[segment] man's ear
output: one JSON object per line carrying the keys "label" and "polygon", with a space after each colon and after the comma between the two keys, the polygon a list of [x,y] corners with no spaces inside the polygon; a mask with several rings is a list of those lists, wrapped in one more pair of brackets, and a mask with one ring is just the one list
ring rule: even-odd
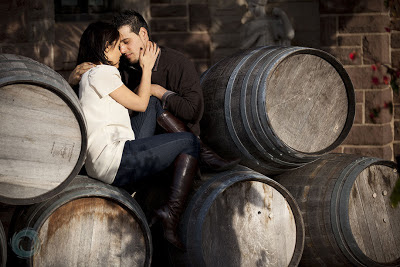
{"label": "man's ear", "polygon": [[139,36],[142,40],[147,41],[149,40],[148,31],[143,27],[141,27],[139,31]]}

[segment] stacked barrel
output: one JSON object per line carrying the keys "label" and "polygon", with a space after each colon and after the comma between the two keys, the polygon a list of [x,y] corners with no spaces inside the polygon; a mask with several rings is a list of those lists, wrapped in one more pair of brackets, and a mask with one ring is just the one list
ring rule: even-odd
{"label": "stacked barrel", "polygon": [[78,99],[73,90],[61,76],[50,68],[31,59],[16,55],[0,54],[0,140],[1,144],[0,157],[0,214],[7,231],[0,223],[0,266],[87,266],[150,266],[152,255],[152,247],[150,231],[143,213],[136,201],[125,191],[78,174],[85,160],[87,144],[86,122]]}
{"label": "stacked barrel", "polygon": [[[205,102],[205,111],[202,123],[202,138],[220,154],[228,158],[241,157],[241,164],[270,177],[289,192],[299,206],[304,224],[305,237],[300,266],[398,266],[400,262],[400,208],[392,208],[389,197],[398,178],[396,165],[392,162],[375,158],[352,155],[328,153],[341,144],[351,129],[355,112],[354,90],[350,79],[343,67],[334,57],[322,51],[309,48],[268,46],[241,51],[217,63],[204,73],[201,78]],[[261,266],[287,266],[281,262],[272,262],[268,249],[258,240],[258,236],[246,246],[258,251],[258,259],[263,258],[263,251],[267,252]],[[213,250],[227,257],[213,245],[203,242],[203,258],[206,251]],[[239,213],[237,220],[247,221],[256,214]],[[210,266],[224,266],[216,258]],[[219,214],[230,213],[230,209],[221,209]],[[288,233],[281,228],[275,231],[280,234]],[[213,226],[220,224],[214,219]],[[230,255],[230,259],[235,259],[236,255]],[[213,216],[210,210],[206,216]],[[242,253],[242,259],[249,254]]]}
{"label": "stacked barrel", "polygon": [[[201,76],[205,107],[201,128],[202,139],[223,157],[241,159],[241,165],[231,170],[218,173],[202,173],[201,179],[196,182],[179,226],[180,236],[185,246],[185,251],[168,248],[170,263],[177,266],[325,266],[397,266],[400,260],[400,210],[390,205],[389,197],[398,176],[395,164],[381,159],[351,155],[329,153],[342,143],[352,127],[355,111],[354,90],[350,79],[342,65],[328,53],[312,48],[271,46],[254,48],[239,52],[218,62]],[[152,200],[159,201],[162,195],[157,192],[159,183],[153,183],[147,190],[137,190],[135,198],[125,191],[78,174],[84,162],[86,154],[86,123],[77,97],[64,79],[51,69],[33,60],[16,55],[0,54],[0,139],[3,147],[0,153],[0,203],[13,212],[12,220],[7,217],[5,233],[0,226],[0,264],[12,266],[146,266],[155,265],[152,248],[158,240],[152,236],[146,220]],[[159,265],[167,266],[168,259],[161,259]]]}

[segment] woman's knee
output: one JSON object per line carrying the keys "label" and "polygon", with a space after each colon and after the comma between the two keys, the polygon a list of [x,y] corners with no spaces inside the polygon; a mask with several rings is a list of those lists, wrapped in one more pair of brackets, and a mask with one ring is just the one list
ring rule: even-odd
{"label": "woman's knee", "polygon": [[189,145],[187,149],[186,150],[190,152],[186,152],[186,153],[196,157],[198,157],[200,149],[200,142],[197,136],[192,133],[188,132],[181,132],[182,138],[186,140]]}

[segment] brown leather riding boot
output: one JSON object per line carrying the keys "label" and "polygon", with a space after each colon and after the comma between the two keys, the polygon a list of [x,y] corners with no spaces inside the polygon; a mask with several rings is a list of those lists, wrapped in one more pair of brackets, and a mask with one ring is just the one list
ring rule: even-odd
{"label": "brown leather riding boot", "polygon": [[192,187],[193,179],[198,167],[198,160],[193,156],[186,154],[180,154],[175,160],[175,166],[173,178],[168,198],[167,203],[159,209],[155,211],[155,215],[152,219],[150,225],[153,225],[156,221],[161,220],[165,239],[179,249],[184,250],[184,248],[177,234],[177,229],[180,219],[180,217],[184,209],[187,197]]}
{"label": "brown leather riding boot", "polygon": [[[230,160],[225,160],[215,153],[212,149],[202,142],[202,141],[198,136],[200,143],[200,158],[201,168],[212,171],[221,171],[230,169],[234,167],[239,163],[240,159]],[[166,131],[171,133],[172,132],[191,132],[191,130],[180,120],[168,111],[164,111],[157,119],[158,124]]]}

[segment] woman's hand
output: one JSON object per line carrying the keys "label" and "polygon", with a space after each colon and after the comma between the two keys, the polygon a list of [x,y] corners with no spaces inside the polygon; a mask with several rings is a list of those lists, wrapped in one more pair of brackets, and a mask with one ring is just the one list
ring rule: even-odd
{"label": "woman's hand", "polygon": [[158,55],[160,51],[160,48],[154,43],[150,41],[148,41],[145,49],[141,49],[139,56],[139,62],[142,69],[143,70],[152,70]]}

